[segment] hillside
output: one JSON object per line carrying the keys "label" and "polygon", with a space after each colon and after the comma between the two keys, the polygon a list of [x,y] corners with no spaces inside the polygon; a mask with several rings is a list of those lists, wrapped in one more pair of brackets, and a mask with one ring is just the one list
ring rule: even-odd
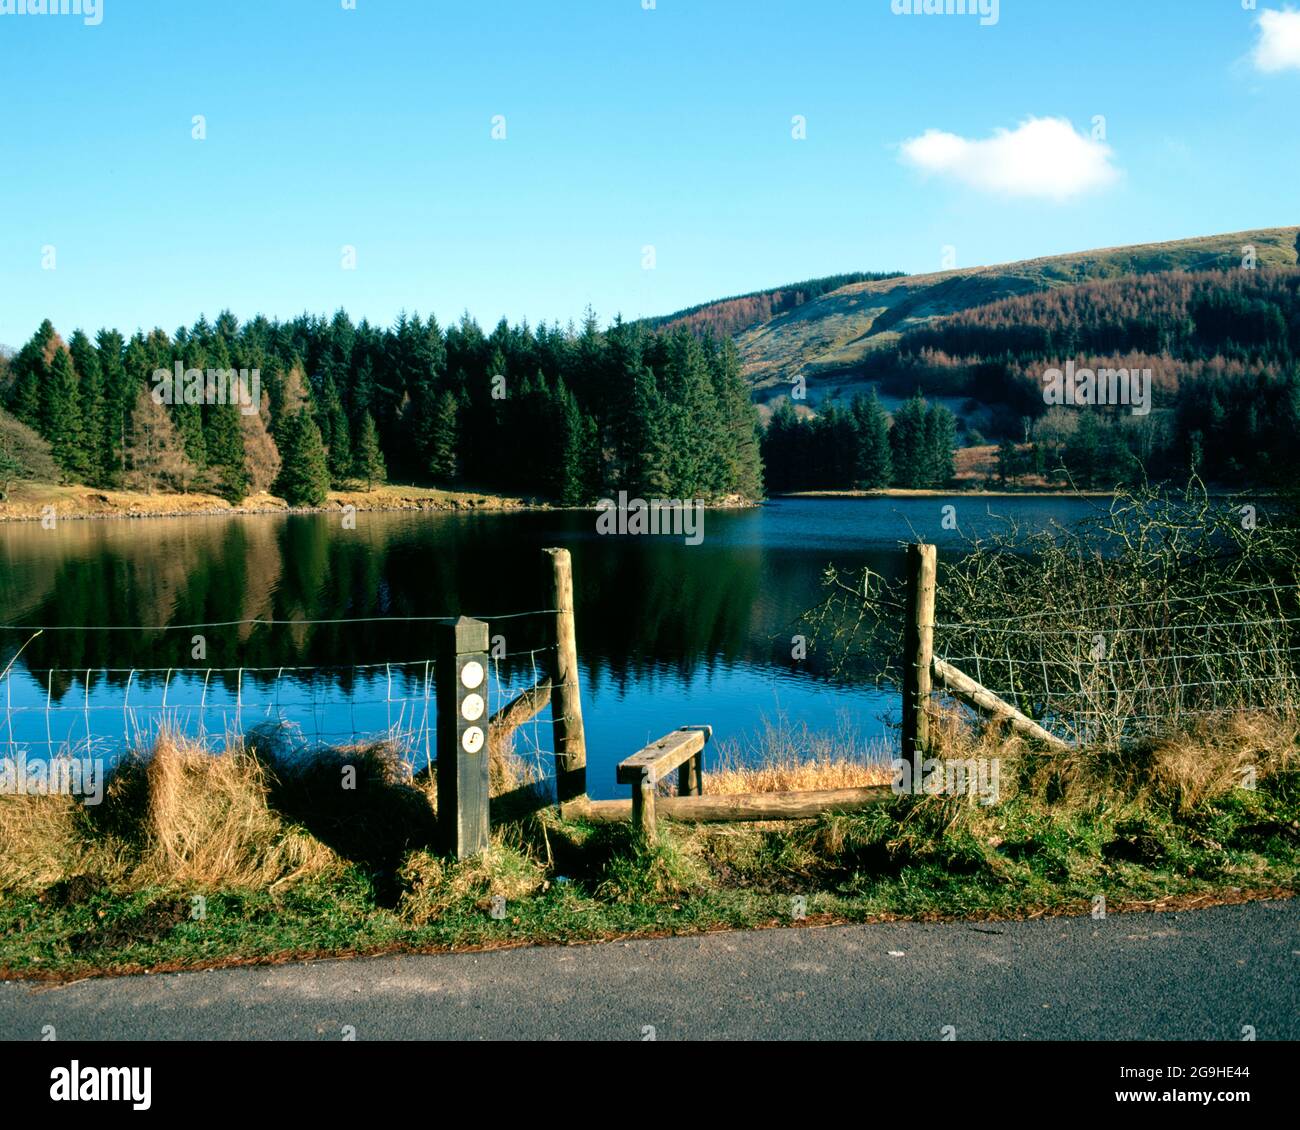
{"label": "hillside", "polygon": [[850,393],[863,383],[863,366],[875,351],[892,349],[903,332],[937,318],[1008,299],[1076,285],[1083,282],[1175,271],[1202,271],[1240,267],[1245,245],[1253,245],[1259,267],[1295,267],[1300,259],[1300,227],[1282,227],[1161,243],[1082,252],[1009,264],[850,283],[783,312],[739,334],[737,341],[745,371],[760,406],[785,394],[792,379],[800,375],[808,379],[810,405],[836,393]]}
{"label": "hillside", "polygon": [[902,278],[903,272],[889,272],[879,273],[857,272],[820,278],[703,303],[663,317],[648,320],[646,325],[657,331],[668,331],[683,327],[698,335],[710,331],[717,337],[733,336],[769,321],[778,315],[795,309],[821,296],[853,284]]}

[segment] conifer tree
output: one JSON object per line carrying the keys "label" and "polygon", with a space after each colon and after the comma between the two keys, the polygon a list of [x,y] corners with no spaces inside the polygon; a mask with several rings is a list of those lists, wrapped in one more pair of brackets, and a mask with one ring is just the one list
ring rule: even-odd
{"label": "conifer tree", "polygon": [[329,482],[329,471],[324,445],[318,428],[310,411],[300,410],[283,425],[282,432],[284,438],[281,447],[282,465],[275,489],[292,507],[316,507],[322,505],[328,496]]}
{"label": "conifer tree", "polygon": [[890,435],[892,460],[895,484],[901,487],[919,487],[927,485],[932,474],[926,432],[927,404],[918,393],[901,407],[895,415]]}
{"label": "conifer tree", "polygon": [[954,452],[955,442],[955,416],[943,405],[931,405],[926,413],[925,426],[925,441],[927,472],[927,485],[941,487],[947,485],[955,476]]}
{"label": "conifer tree", "polygon": [[351,475],[353,463],[352,447],[347,418],[341,403],[336,400],[329,413],[331,425],[330,444],[328,450],[328,460],[332,482],[338,487]]}
{"label": "conifer tree", "polygon": [[873,388],[869,397],[857,396],[853,402],[852,411],[857,426],[859,447],[856,474],[856,484],[859,489],[874,490],[889,487],[893,477],[888,418]]}
{"label": "conifer tree", "polygon": [[70,480],[79,482],[85,474],[83,454],[81,419],[77,407],[77,386],[74,368],[67,350],[59,343],[52,356],[42,388],[41,405],[41,433],[50,443],[54,457]]}
{"label": "conifer tree", "polygon": [[435,483],[449,484],[456,478],[458,466],[457,449],[458,425],[458,406],[456,398],[448,391],[444,391],[436,400],[431,425],[427,459],[427,472]]}
{"label": "conifer tree", "polygon": [[93,485],[105,485],[105,469],[108,462],[105,425],[105,396],[99,354],[83,331],[77,330],[70,339],[69,351],[76,374],[78,391],[77,404],[81,428],[81,444],[77,467],[78,476],[84,481]]}
{"label": "conifer tree", "polygon": [[104,402],[101,480],[105,485],[114,485],[121,482],[125,471],[125,446],[135,391],[131,386],[124,360],[126,345],[120,333],[104,329],[96,335],[96,345],[104,391]]}
{"label": "conifer tree", "polygon": [[375,484],[385,482],[387,474],[383,457],[380,448],[377,429],[373,417],[367,412],[362,419],[361,427],[357,440],[353,468],[355,477],[365,482],[367,491],[373,490]]}
{"label": "conifer tree", "polygon": [[11,363],[13,382],[9,391],[8,407],[17,418],[47,439],[43,426],[43,391],[46,385],[53,351],[56,347],[57,337],[52,323],[46,318],[33,336],[19,351]]}
{"label": "conifer tree", "polygon": [[792,490],[808,483],[808,469],[805,464],[803,446],[804,430],[790,401],[782,397],[774,411],[762,445],[762,455],[769,490],[780,492]]}

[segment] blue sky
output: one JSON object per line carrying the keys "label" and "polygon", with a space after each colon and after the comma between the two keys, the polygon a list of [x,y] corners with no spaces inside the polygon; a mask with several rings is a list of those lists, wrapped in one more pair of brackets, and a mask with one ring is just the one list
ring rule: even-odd
{"label": "blue sky", "polygon": [[[1001,0],[996,25],[971,16],[894,15],[890,0],[655,0],[487,0],[300,0],[104,0],[98,27],[76,16],[0,15],[0,342],[18,346],[46,315],[60,328],[180,326],[228,307],[241,317],[336,310],[388,324],[402,308],[453,320],[466,310],[483,322],[577,319],[589,304],[603,320],[667,312],[699,301],[845,270],[937,270],[948,245],[961,265],[1300,222],[1300,14],[1267,0],[1250,12],[1237,0]],[[356,270],[341,269],[343,246],[356,247]],[[194,115],[206,117],[207,140],[192,138]],[[505,140],[492,139],[494,115],[505,115]],[[806,119],[806,140],[791,137],[795,114]],[[1095,115],[1105,116],[1105,141],[1093,137]],[[643,269],[644,247],[655,247],[655,269]]]}

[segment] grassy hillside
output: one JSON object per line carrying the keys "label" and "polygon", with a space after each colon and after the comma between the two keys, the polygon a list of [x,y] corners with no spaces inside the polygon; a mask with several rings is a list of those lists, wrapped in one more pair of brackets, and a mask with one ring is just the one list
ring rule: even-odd
{"label": "grassy hillside", "polygon": [[741,333],[737,339],[746,375],[754,386],[759,404],[784,394],[791,379],[800,374],[809,380],[809,400],[812,404],[832,393],[849,391],[861,382],[860,369],[872,351],[893,348],[901,333],[935,318],[1003,300],[1094,280],[1172,271],[1200,271],[1241,267],[1244,246],[1254,246],[1259,267],[1295,267],[1300,259],[1300,227],[1265,229],[1163,243],[1089,251],[1010,264],[851,283],[779,314]]}
{"label": "grassy hillside", "polygon": [[703,303],[660,318],[648,320],[647,324],[653,329],[661,331],[684,327],[699,335],[709,331],[719,337],[733,336],[826,294],[854,284],[900,278],[903,272],[870,273],[857,272],[820,278]]}

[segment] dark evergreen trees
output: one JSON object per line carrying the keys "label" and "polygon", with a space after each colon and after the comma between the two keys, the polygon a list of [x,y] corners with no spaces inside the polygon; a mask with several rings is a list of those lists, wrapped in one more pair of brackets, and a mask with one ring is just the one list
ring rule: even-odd
{"label": "dark evergreen trees", "polygon": [[893,465],[889,437],[889,423],[888,418],[873,388],[869,397],[856,396],[851,409],[857,432],[858,450],[855,478],[858,489],[873,490],[888,487],[893,477]]}
{"label": "dark evergreen trees", "polygon": [[901,487],[918,487],[928,485],[931,479],[932,466],[930,440],[927,434],[927,404],[918,392],[895,414],[891,437],[891,450],[894,484]]}
{"label": "dark evergreen trees", "polygon": [[322,505],[327,497],[330,479],[324,443],[312,414],[307,411],[299,411],[285,423],[283,431],[284,440],[281,446],[282,466],[275,488],[276,492],[292,506],[314,507]]}
{"label": "dark evergreen trees", "polygon": [[[115,331],[74,335],[71,351],[64,351],[52,324],[45,323],[9,365],[3,401],[54,445],[71,478],[112,486],[131,478],[153,490],[181,480],[236,500],[279,467],[296,500],[320,493],[315,470],[305,473],[293,456],[315,449],[299,415],[308,414],[324,452],[330,480],[339,484],[355,473],[372,482],[387,470],[405,479],[585,502],[625,489],[642,497],[688,498],[757,497],[763,488],[757,419],[734,345],[680,331],[658,335],[642,324],[617,323],[603,331],[590,314],[579,329],[498,325],[487,336],[468,316],[445,330],[434,319],[404,314],[390,330],[350,321],[342,311],[327,319],[307,315],[281,324],[256,316],[242,326],[228,311],[175,332],[136,332],[128,341]],[[159,369],[170,377],[180,364],[183,395],[151,403],[166,410],[170,431],[148,409],[148,436],[137,437],[142,392],[152,392]],[[232,392],[232,372],[257,370],[268,406],[255,422]],[[166,453],[170,469],[157,475],[141,465],[153,451]],[[194,370],[200,374],[197,397],[186,394]]]}
{"label": "dark evergreen trees", "polygon": [[377,430],[373,417],[367,412],[363,416],[357,440],[352,470],[352,474],[364,483],[367,491],[386,481],[387,473],[379,443]]}

